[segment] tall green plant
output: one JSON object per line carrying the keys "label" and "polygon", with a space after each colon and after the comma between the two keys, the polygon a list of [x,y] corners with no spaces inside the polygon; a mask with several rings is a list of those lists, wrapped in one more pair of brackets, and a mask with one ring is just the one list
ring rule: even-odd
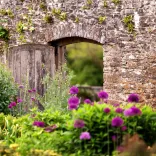
{"label": "tall green plant", "polygon": [[7,114],[10,112],[8,106],[12,99],[14,99],[17,94],[17,87],[14,81],[12,74],[9,70],[4,64],[0,63],[0,112],[4,112],[2,113]]}
{"label": "tall green plant", "polygon": [[57,70],[54,77],[52,79],[48,73],[44,79],[43,78],[43,83],[46,87],[46,91],[43,97],[40,98],[40,101],[42,105],[43,105],[45,109],[51,109],[53,111],[58,110],[62,112],[66,112],[67,110],[67,101],[69,97],[69,93],[70,82],[73,77],[73,72],[68,69],[70,68],[67,68],[66,63],[64,66],[60,67],[61,68]]}

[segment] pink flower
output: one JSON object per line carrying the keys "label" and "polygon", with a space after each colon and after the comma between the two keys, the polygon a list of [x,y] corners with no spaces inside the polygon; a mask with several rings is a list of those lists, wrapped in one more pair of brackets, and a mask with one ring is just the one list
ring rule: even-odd
{"label": "pink flower", "polygon": [[21,99],[17,99],[17,103],[20,103],[24,101]]}
{"label": "pink flower", "polygon": [[91,138],[91,136],[89,132],[82,132],[80,136],[80,139],[83,140],[90,140]]}

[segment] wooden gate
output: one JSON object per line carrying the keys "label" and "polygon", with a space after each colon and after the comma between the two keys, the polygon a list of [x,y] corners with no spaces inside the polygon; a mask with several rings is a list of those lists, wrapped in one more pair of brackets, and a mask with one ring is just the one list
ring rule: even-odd
{"label": "wooden gate", "polygon": [[55,51],[54,47],[46,45],[32,44],[27,44],[25,45],[18,46],[16,47],[10,48],[8,53],[6,57],[9,67],[10,68],[17,83],[22,84],[22,81],[26,79],[26,77],[29,81],[29,84],[31,88],[36,88],[39,94],[43,95],[44,91],[43,85],[42,85],[41,81],[44,76],[47,72],[48,71],[52,77],[54,76],[55,68]]}

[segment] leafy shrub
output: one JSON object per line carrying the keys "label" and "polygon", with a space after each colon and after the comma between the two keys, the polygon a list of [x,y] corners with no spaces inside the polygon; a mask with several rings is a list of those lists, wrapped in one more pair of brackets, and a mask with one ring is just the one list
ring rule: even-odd
{"label": "leafy shrub", "polygon": [[[114,149],[121,144],[123,137],[127,133],[131,135],[138,133],[141,138],[146,141],[147,145],[153,145],[156,140],[156,112],[153,112],[149,106],[145,106],[141,107],[142,115],[135,115],[127,117],[122,113],[116,113],[116,107],[106,104],[95,104],[94,106],[85,104],[80,108],[73,111],[73,119],[70,121],[68,121],[68,131],[62,134],[58,135],[55,144],[57,143],[58,151],[63,153],[72,154],[76,153],[78,155],[92,156],[97,155],[111,155]],[[120,117],[123,121],[122,126],[112,126],[113,119],[117,118],[115,117]],[[82,132],[89,132],[91,139],[87,140],[81,140],[80,136]],[[75,127],[75,120],[80,120],[84,121],[85,125],[80,128]],[[132,104],[128,104],[126,107],[120,106],[124,109],[132,107]],[[109,106],[110,111],[111,112],[107,111]]]}
{"label": "leafy shrub", "polygon": [[11,73],[7,67],[3,64],[0,63],[0,112],[2,112],[6,114],[10,113],[9,112],[8,106],[10,102],[17,94],[17,88]]}

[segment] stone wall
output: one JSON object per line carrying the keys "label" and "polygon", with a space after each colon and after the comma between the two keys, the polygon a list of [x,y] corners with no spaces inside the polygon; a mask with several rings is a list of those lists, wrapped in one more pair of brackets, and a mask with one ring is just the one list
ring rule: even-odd
{"label": "stone wall", "polygon": [[[9,29],[10,35],[9,46],[16,46],[27,43],[38,44],[45,44],[55,41],[61,42],[62,39],[72,37],[79,37],[95,41],[103,45],[104,51],[104,89],[110,93],[110,98],[117,100],[124,100],[127,98],[127,94],[134,92],[139,93],[143,102],[155,104],[156,100],[156,38],[156,0],[120,0],[120,2],[116,4],[111,0],[0,0],[0,9],[4,8],[8,15],[1,14],[0,24]],[[132,21],[128,21],[128,23],[123,22],[124,17],[128,17],[130,14],[132,17]],[[129,28],[132,32],[128,32],[128,27],[125,25],[129,23]],[[7,10],[11,10],[12,14]]]}

